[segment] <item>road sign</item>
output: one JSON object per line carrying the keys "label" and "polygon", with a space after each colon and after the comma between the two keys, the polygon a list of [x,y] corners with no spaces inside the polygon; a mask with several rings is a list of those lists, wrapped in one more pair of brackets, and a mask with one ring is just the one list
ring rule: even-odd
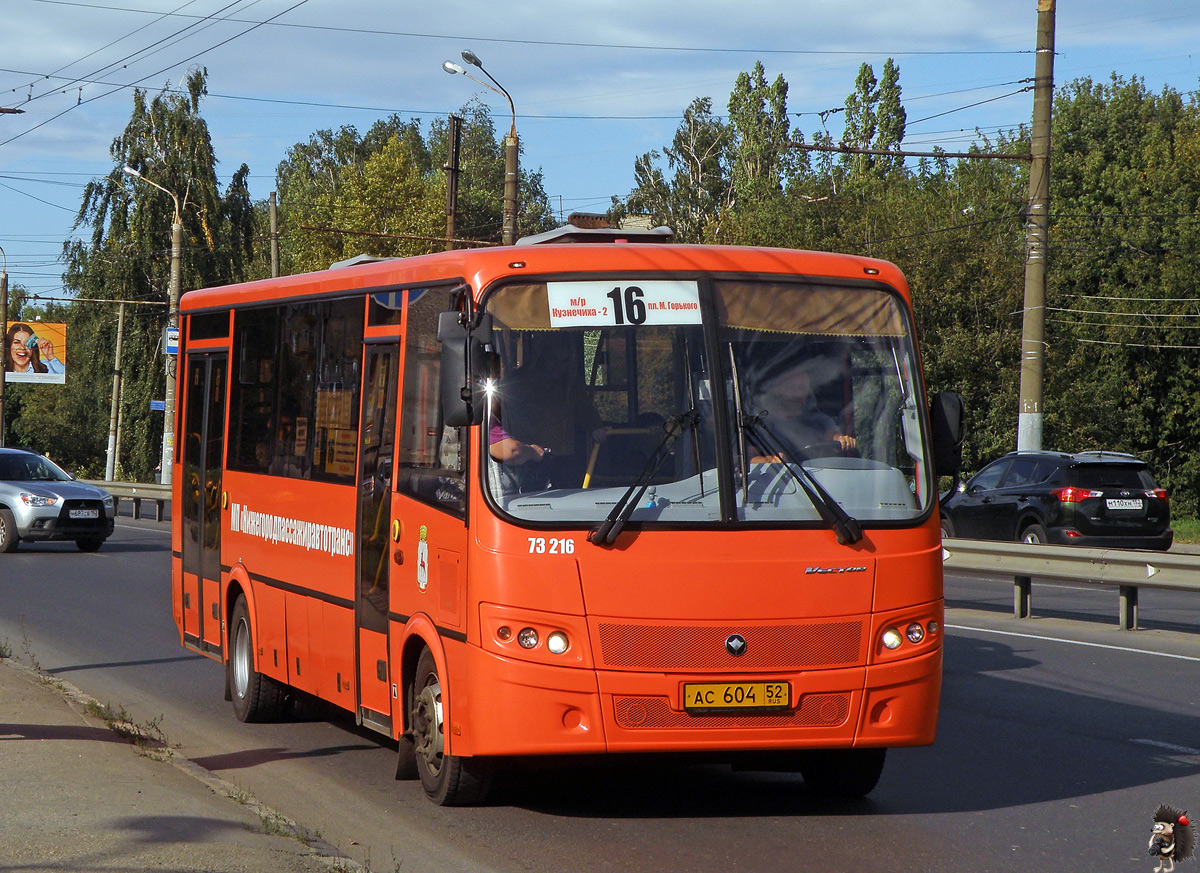
{"label": "road sign", "polygon": [[164,354],[173,356],[178,353],[179,327],[167,327],[164,332]]}
{"label": "road sign", "polygon": [[165,400],[150,400],[150,411],[165,411]]}

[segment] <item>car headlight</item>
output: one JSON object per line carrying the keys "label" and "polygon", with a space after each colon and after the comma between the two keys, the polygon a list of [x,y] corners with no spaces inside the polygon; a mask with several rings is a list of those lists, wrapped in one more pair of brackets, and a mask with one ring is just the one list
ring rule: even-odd
{"label": "car headlight", "polygon": [[115,504],[113,495],[107,495],[103,498],[102,502],[105,508],[109,510],[113,510]]}
{"label": "car headlight", "polygon": [[19,495],[23,503],[28,506],[36,507],[52,506],[58,502],[58,497],[49,497],[23,492]]}

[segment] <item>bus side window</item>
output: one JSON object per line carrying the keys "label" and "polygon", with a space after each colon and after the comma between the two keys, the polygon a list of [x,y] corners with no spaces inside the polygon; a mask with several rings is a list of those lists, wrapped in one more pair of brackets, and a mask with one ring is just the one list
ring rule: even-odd
{"label": "bus side window", "polygon": [[444,424],[440,404],[440,346],[436,339],[438,314],[451,308],[449,290],[424,289],[419,294],[411,291],[404,351],[400,441],[396,478],[397,491],[461,517],[466,515],[465,478],[466,428],[449,427]]}

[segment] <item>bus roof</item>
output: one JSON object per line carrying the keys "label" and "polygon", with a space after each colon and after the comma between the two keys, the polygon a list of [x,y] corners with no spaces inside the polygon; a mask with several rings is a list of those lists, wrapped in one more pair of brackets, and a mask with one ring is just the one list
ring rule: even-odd
{"label": "bus roof", "polygon": [[403,258],[368,260],[327,270],[189,291],[181,298],[180,311],[208,310],[298,297],[343,296],[348,290],[371,291],[425,284],[461,281],[470,285],[476,295],[498,278],[586,273],[750,274],[880,280],[908,296],[908,287],[900,270],[890,262],[853,255],[756,247],[607,242],[548,244],[457,250]]}

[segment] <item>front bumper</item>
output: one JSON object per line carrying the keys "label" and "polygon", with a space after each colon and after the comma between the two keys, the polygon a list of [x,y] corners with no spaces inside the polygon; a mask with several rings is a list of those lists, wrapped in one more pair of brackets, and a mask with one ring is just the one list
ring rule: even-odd
{"label": "front bumper", "polygon": [[[30,541],[58,541],[97,537],[107,538],[113,534],[115,520],[101,508],[97,518],[71,518],[71,511],[78,511],[78,507],[65,506],[60,509],[56,507],[22,507],[14,514],[20,539]],[[90,511],[95,507],[86,507]]]}
{"label": "front bumper", "polygon": [[[733,675],[641,673],[564,668],[514,661],[465,644],[459,654],[471,661],[460,675],[470,675],[471,687],[452,695],[450,712],[452,753],[462,755],[515,755],[674,752],[733,753],[737,751],[866,746],[879,747],[926,745],[934,741],[941,682],[942,647],[892,663],[863,667],[783,673]],[[786,681],[792,686],[792,709],[758,713],[691,714],[682,705],[685,682]]]}

